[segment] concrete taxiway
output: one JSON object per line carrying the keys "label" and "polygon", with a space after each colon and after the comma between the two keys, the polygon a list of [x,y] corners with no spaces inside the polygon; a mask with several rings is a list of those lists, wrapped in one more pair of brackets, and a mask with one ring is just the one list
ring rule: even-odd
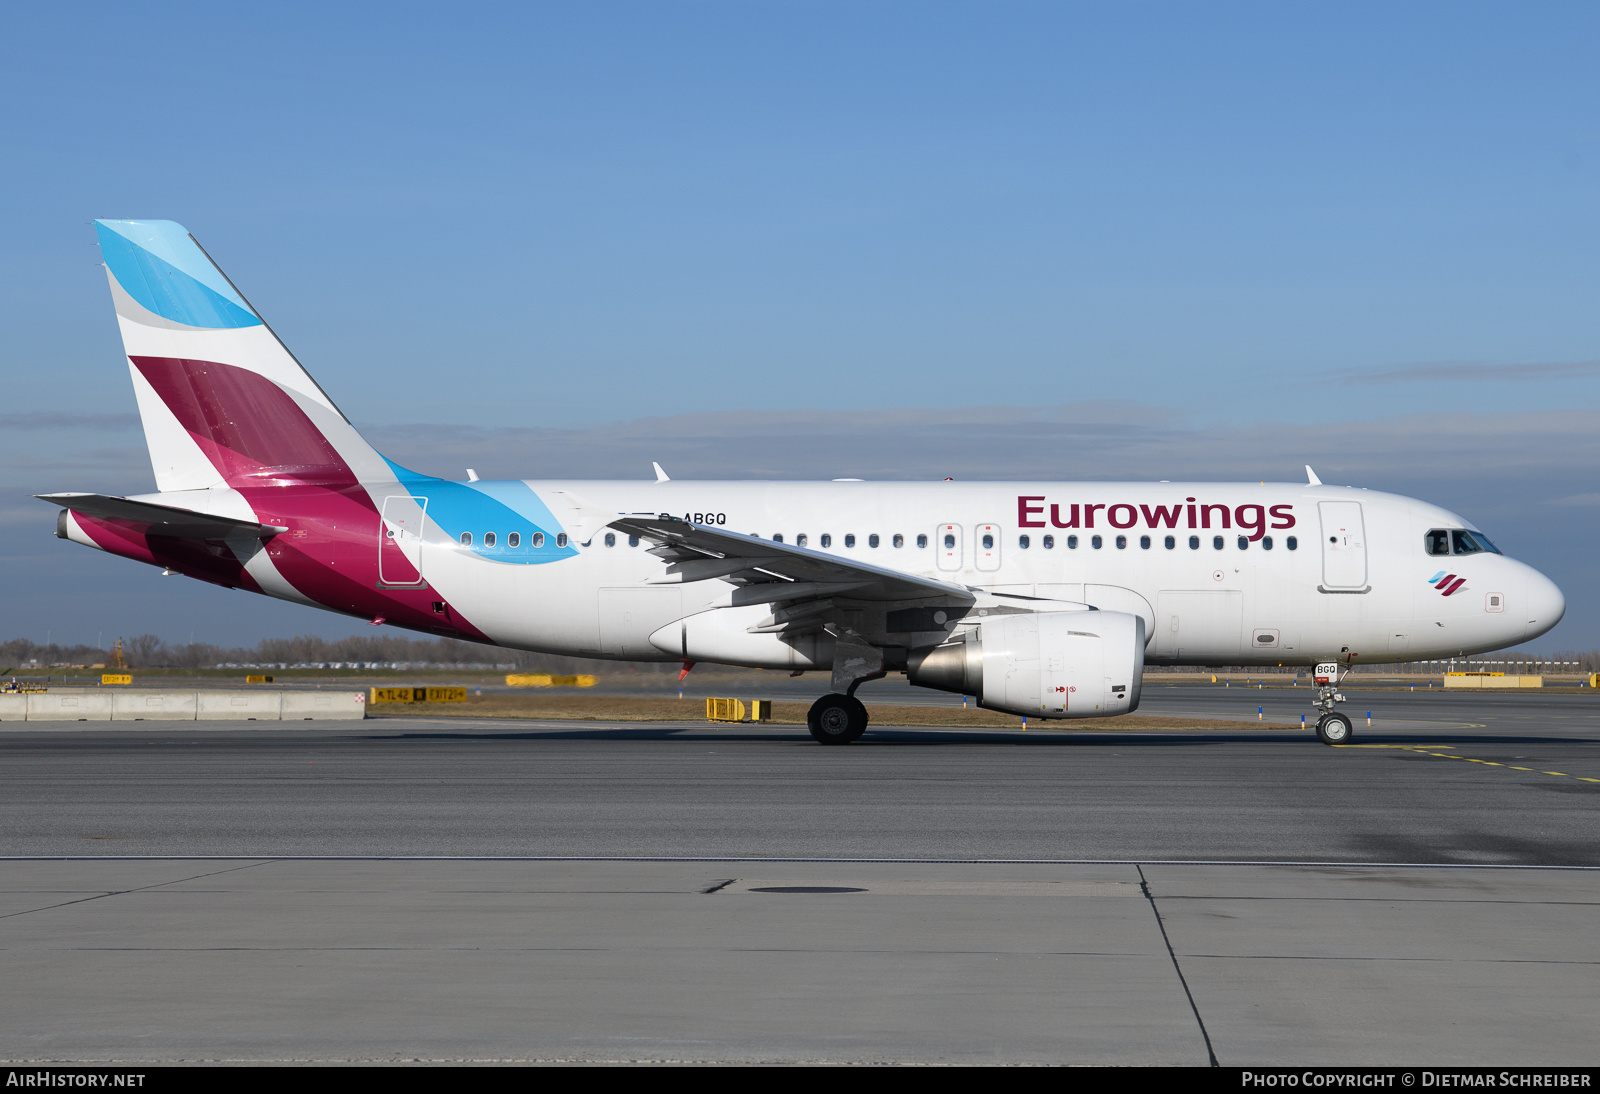
{"label": "concrete taxiway", "polygon": [[[1588,696],[1429,697],[1381,706],[1350,748],[1328,749],[1292,728],[1159,734],[1062,731],[877,730],[849,749],[822,749],[798,729],[386,719],[307,730],[150,726],[0,734],[0,891],[0,936],[11,989],[0,998],[0,1055],[13,1060],[547,1059],[1299,1064],[1591,1064],[1600,997],[1600,706]],[[1145,708],[1239,718],[1237,689],[1151,691]],[[1308,695],[1262,691],[1250,708],[1281,695],[1286,718]]]}

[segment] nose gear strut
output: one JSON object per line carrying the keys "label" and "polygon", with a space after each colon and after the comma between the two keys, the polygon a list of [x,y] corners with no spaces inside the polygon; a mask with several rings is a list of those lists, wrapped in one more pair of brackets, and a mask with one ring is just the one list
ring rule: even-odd
{"label": "nose gear strut", "polygon": [[1353,735],[1353,724],[1347,716],[1334,710],[1336,704],[1347,700],[1338,689],[1339,667],[1338,663],[1322,663],[1315,666],[1314,679],[1318,685],[1317,693],[1310,702],[1313,707],[1322,711],[1316,723],[1316,735],[1323,744],[1336,745],[1348,743]]}

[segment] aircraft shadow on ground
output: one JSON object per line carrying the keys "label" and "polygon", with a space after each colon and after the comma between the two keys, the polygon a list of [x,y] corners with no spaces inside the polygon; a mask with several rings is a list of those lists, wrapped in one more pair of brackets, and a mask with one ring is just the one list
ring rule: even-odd
{"label": "aircraft shadow on ground", "polygon": [[[849,747],[858,748],[918,746],[924,747],[977,746],[1004,747],[1201,747],[1214,744],[1275,743],[1316,744],[1311,731],[1288,730],[1259,732],[1051,730],[981,730],[892,726],[872,729]],[[675,740],[691,742],[767,742],[777,744],[813,744],[804,726],[775,726],[767,729],[738,732],[691,723],[679,726],[630,726],[542,727],[519,730],[508,729],[405,731],[391,736],[408,740],[652,740]],[[1353,744],[1508,746],[1598,744],[1600,738],[1509,735],[1476,735],[1461,733],[1373,733],[1357,734]]]}

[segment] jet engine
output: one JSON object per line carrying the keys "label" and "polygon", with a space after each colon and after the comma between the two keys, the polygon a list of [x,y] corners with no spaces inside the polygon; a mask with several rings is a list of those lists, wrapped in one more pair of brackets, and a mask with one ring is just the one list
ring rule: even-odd
{"label": "jet engine", "polygon": [[1140,616],[1110,611],[1077,611],[1006,615],[984,620],[934,648],[915,651],[908,658],[907,677],[915,685],[976,696],[981,707],[1022,715],[1050,718],[1090,718],[1129,713],[1139,706],[1145,646],[1144,621]]}

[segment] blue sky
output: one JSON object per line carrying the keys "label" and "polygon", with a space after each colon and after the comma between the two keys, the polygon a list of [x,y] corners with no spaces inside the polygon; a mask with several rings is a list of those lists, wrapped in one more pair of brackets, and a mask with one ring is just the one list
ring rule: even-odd
{"label": "blue sky", "polygon": [[[5,206],[15,219],[0,241],[0,535],[17,632],[129,600],[110,627],[183,637],[219,592],[179,592],[46,540],[51,513],[25,495],[55,489],[149,489],[91,218],[168,217],[188,225],[347,412],[427,464],[430,450],[491,464],[540,431],[566,431],[597,474],[615,474],[619,436],[677,439],[693,414],[755,411],[770,416],[918,410],[928,422],[960,423],[976,407],[1013,407],[1017,415],[1156,423],[1191,445],[1093,465],[1103,477],[1293,477],[1309,456],[1348,463],[1351,481],[1440,500],[1508,532],[1577,598],[1553,645],[1600,645],[1600,600],[1584,601],[1585,536],[1600,513],[1581,422],[1600,421],[1600,7],[1576,4],[652,3],[441,7],[437,5],[68,5],[11,11],[0,47]],[[344,634],[346,621],[276,606],[230,611],[212,641],[295,629]],[[841,426],[835,449],[888,478],[964,469],[948,452],[895,460]],[[742,473],[711,444],[684,458],[697,474]],[[801,447],[778,470],[796,478],[838,470]],[[1414,452],[1419,427],[1451,458],[1424,475]]]}

